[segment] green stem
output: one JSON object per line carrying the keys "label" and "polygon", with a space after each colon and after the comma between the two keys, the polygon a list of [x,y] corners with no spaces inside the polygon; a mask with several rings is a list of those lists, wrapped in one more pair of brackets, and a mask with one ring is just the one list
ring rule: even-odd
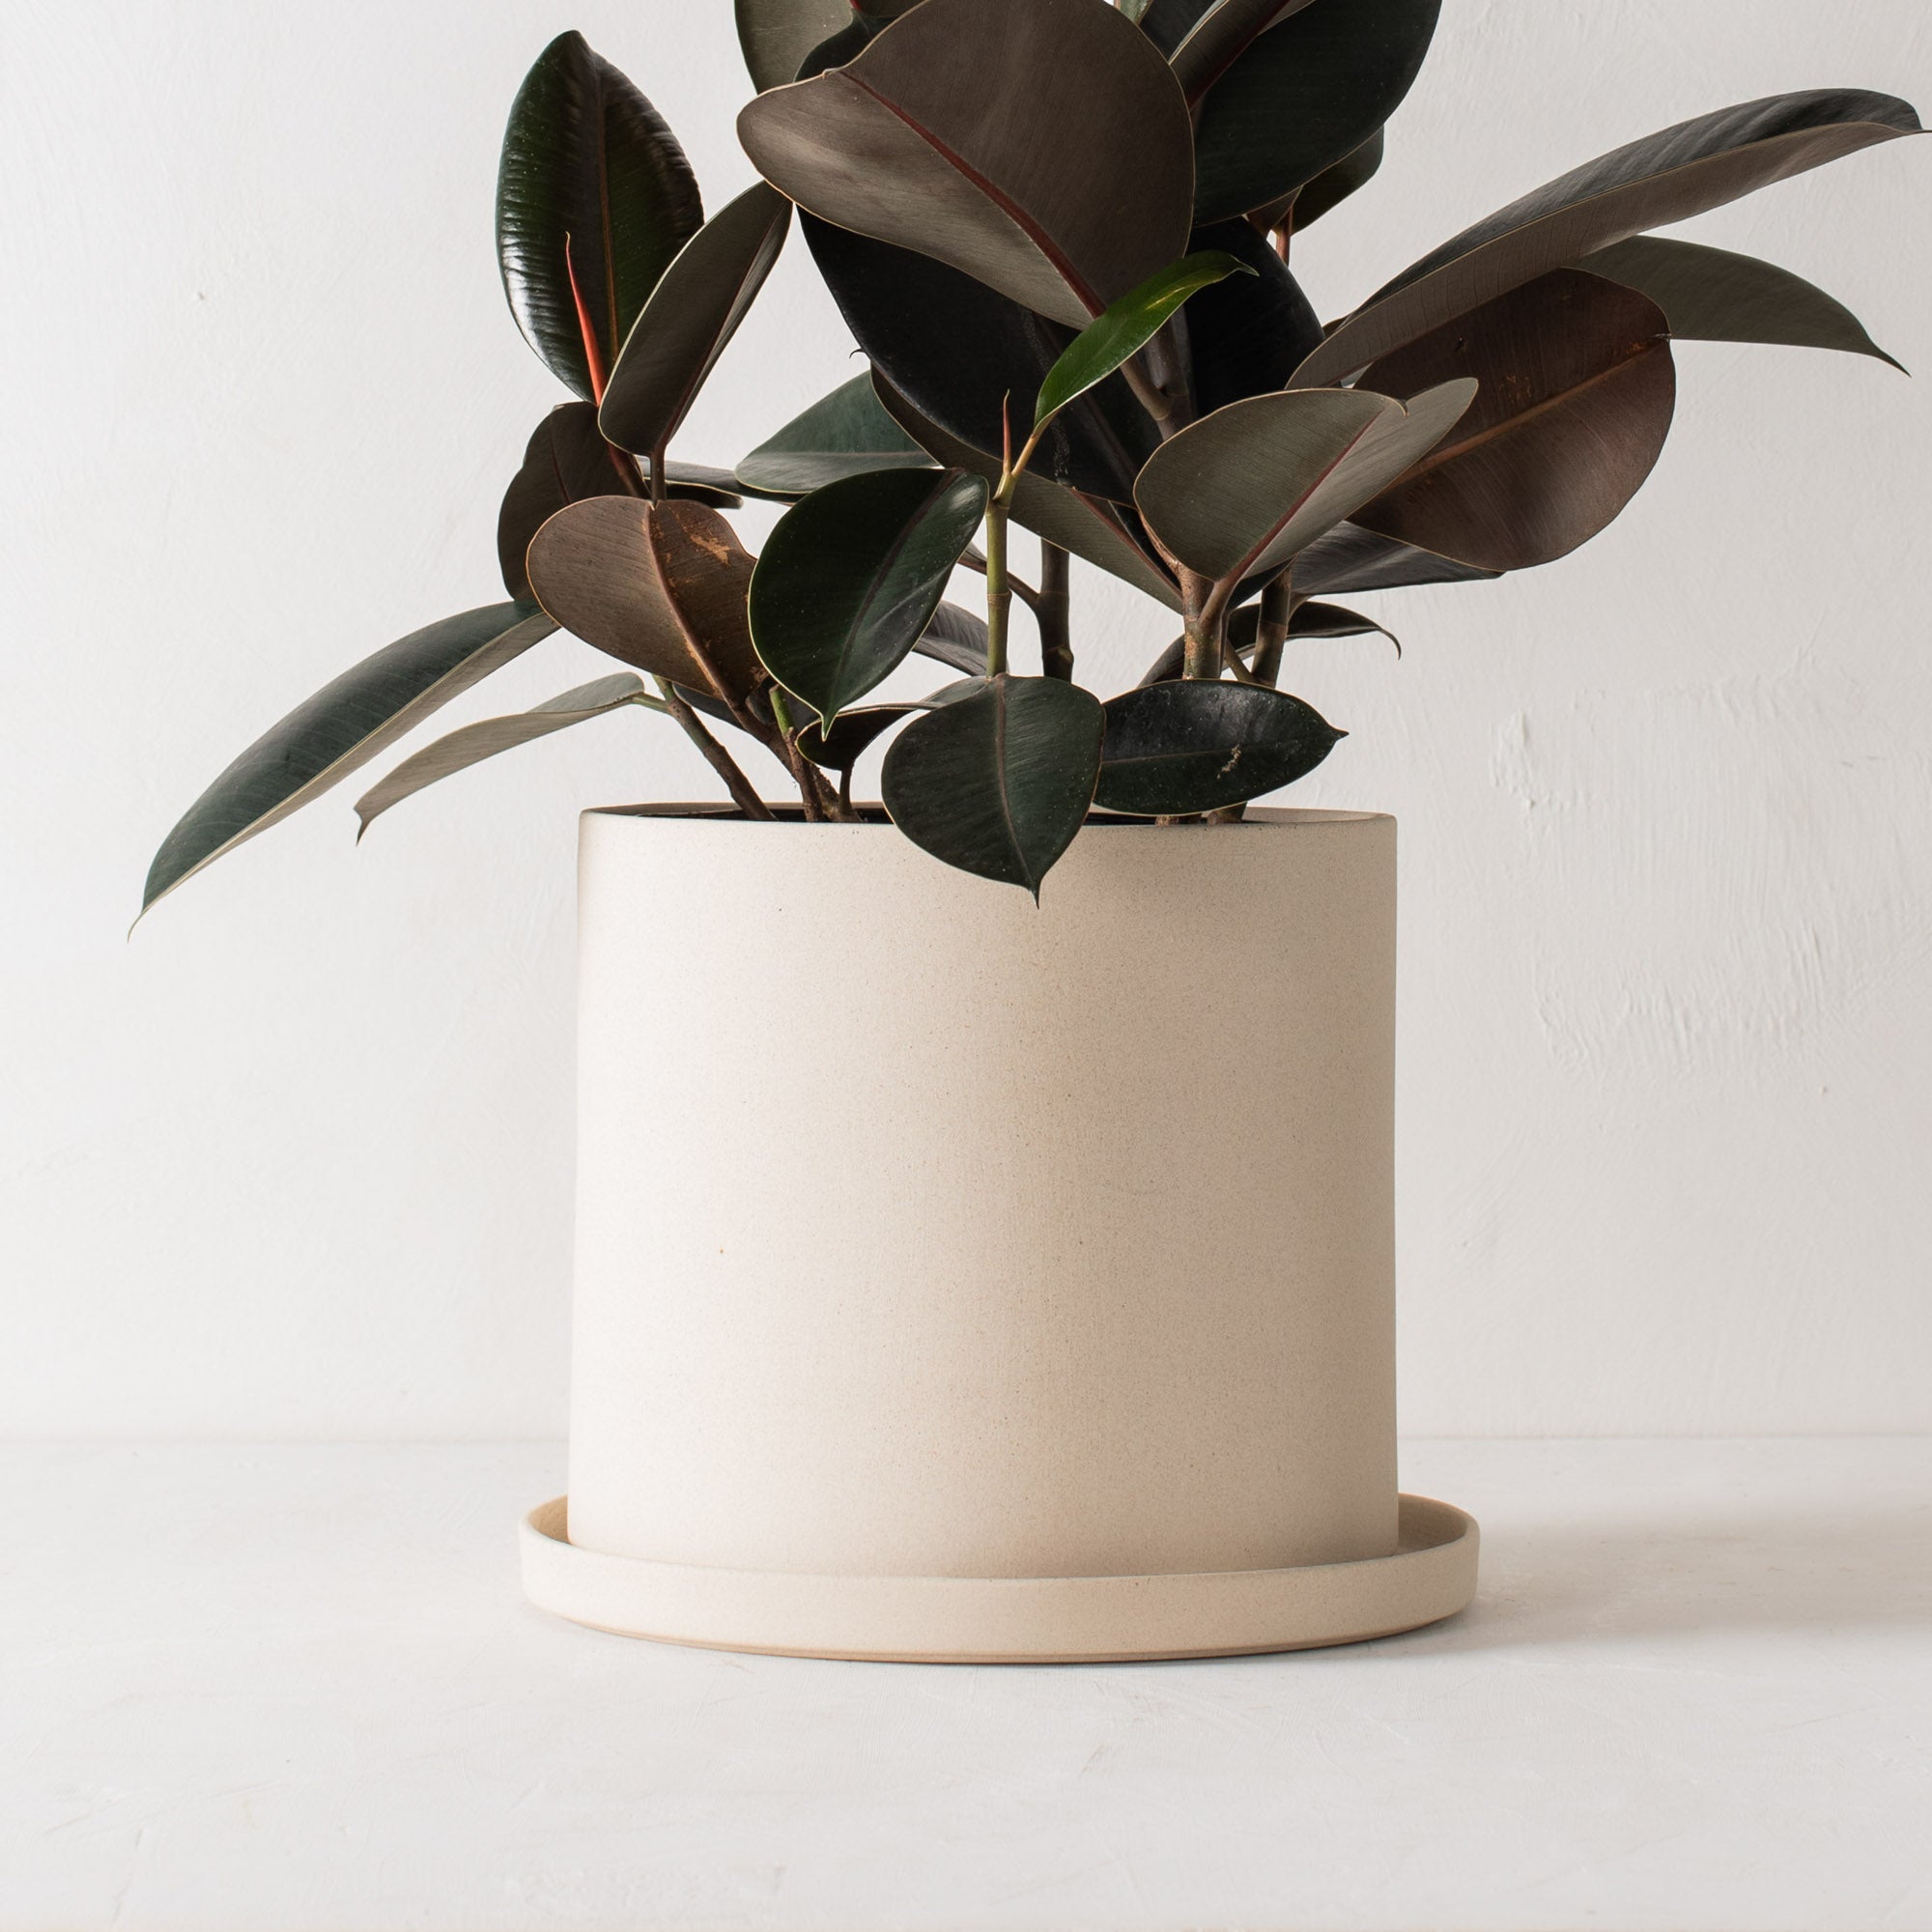
{"label": "green stem", "polygon": [[1008,663],[1008,642],[1012,593],[1007,571],[1011,472],[1008,472],[988,504],[985,528],[985,572],[987,590],[987,650],[986,674],[989,678],[1006,673]]}
{"label": "green stem", "polygon": [[1065,549],[1041,538],[1040,589],[1034,610],[1040,636],[1043,674],[1069,682],[1073,681],[1074,657],[1070,639],[1070,578],[1069,555]]}
{"label": "green stem", "polygon": [[[1007,581],[1009,587],[1017,598],[1037,613],[1039,608],[1041,592],[1008,569]],[[960,559],[961,566],[984,576],[986,567],[985,555],[976,547],[968,550]]]}
{"label": "green stem", "polygon": [[830,787],[817,768],[803,753],[797,742],[800,727],[793,717],[786,695],[774,683],[769,688],[768,699],[778,725],[783,757],[799,788],[808,822],[822,822],[837,815]]}
{"label": "green stem", "polygon": [[[1012,452],[1009,421],[1007,430],[1002,474],[987,508],[984,571],[987,582],[988,633],[987,677],[1005,674],[1008,667],[1010,610],[1014,587],[1008,571],[1008,551],[1011,506],[1021,479],[1051,418],[1037,423],[1016,457]],[[1031,607],[1037,611],[1039,605],[1029,600]]]}

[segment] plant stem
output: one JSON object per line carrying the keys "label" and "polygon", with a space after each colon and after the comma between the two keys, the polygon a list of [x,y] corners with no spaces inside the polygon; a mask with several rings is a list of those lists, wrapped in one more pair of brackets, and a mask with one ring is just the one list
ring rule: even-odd
{"label": "plant stem", "polygon": [[[1042,593],[1027,582],[1019,578],[1009,569],[1007,577],[1008,586],[1015,596],[1037,613],[1039,609]],[[975,547],[963,554],[960,559],[961,566],[984,576],[986,568],[986,558],[981,551]]]}
{"label": "plant stem", "polygon": [[1217,583],[1182,566],[1179,575],[1185,643],[1183,676],[1190,679],[1215,680],[1222,675],[1224,656],[1222,631],[1233,584]]}
{"label": "plant stem", "polygon": [[1040,540],[1040,588],[1037,601],[1032,606],[1039,628],[1043,674],[1070,682],[1073,676],[1074,657],[1070,639],[1070,559],[1067,551],[1044,538]]}
{"label": "plant stem", "polygon": [[752,785],[724,747],[712,735],[669,680],[660,677],[655,680],[667,710],[723,780],[730,795],[749,819],[773,821],[775,814]]}
{"label": "plant stem", "polygon": [[1006,673],[1008,660],[1008,639],[1012,591],[1007,573],[1009,490],[1012,474],[1009,469],[988,503],[985,530],[985,573],[987,588],[987,647],[986,675],[990,678]]}
{"label": "plant stem", "polygon": [[666,442],[662,440],[650,451],[648,483],[650,499],[653,503],[661,503],[667,500],[668,489],[665,475],[666,462]]}
{"label": "plant stem", "polygon": [[[987,504],[984,570],[987,582],[988,613],[987,677],[1005,674],[1008,666],[1010,607],[1015,585],[1008,571],[1008,549],[1011,507],[1020,480],[1038,446],[1050,419],[1037,423],[1016,457],[1013,451],[1010,414],[1003,405],[1003,462],[1001,478]],[[1042,592],[1028,599],[1031,608],[1038,613]]]}
{"label": "plant stem", "polygon": [[1285,571],[1268,584],[1263,593],[1253,666],[1254,681],[1272,687],[1278,685],[1285,648],[1295,608],[1302,601],[1293,590],[1291,569]]}
{"label": "plant stem", "polygon": [[1137,354],[1122,365],[1122,372],[1136,399],[1160,430],[1164,440],[1182,425],[1173,420],[1178,413],[1176,403],[1156,385]]}
{"label": "plant stem", "polygon": [[817,768],[803,753],[797,742],[799,727],[792,715],[786,695],[775,684],[770,687],[769,701],[778,724],[784,758],[799,788],[808,822],[820,822],[837,815],[829,788]]}

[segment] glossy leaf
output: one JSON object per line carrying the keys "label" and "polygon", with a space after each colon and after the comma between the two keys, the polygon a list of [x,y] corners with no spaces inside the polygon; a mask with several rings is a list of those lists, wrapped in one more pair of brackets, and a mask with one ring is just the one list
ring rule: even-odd
{"label": "glossy leaf", "polygon": [[1036,400],[1035,428],[1040,427],[1115,372],[1143,348],[1191,297],[1236,273],[1255,277],[1256,270],[1226,250],[1210,249],[1189,253],[1110,305],[1073,338],[1047,374]]}
{"label": "glossy leaf", "polygon": [[1510,293],[1371,365],[1365,384],[1404,387],[1473,378],[1476,399],[1457,426],[1389,491],[1353,512],[1362,527],[1497,571],[1526,568],[1565,555],[1612,522],[1651,471],[1668,433],[1674,408],[1675,381],[1664,315],[1646,296],[1578,270],[1563,269]]}
{"label": "glossy leaf", "polygon": [[854,16],[847,26],[812,50],[802,64],[795,78],[801,80],[810,79],[831,69],[847,65],[873,38],[878,28],[862,16]]}
{"label": "glossy leaf", "polygon": [[1379,128],[1363,144],[1309,181],[1294,196],[1288,214],[1293,233],[1298,236],[1327,213],[1360,189],[1379,172],[1385,156],[1385,131]]}
{"label": "glossy leaf", "polygon": [[[1389,639],[1400,657],[1403,646],[1393,633],[1372,619],[1339,606],[1312,601],[1296,605],[1291,616],[1289,639],[1309,638],[1330,639],[1376,634]],[[1227,626],[1227,644],[1245,663],[1251,658],[1258,639],[1260,609],[1254,604],[1233,612]],[[1178,638],[1158,656],[1139,682],[1144,687],[1181,678],[1185,660],[1185,638]]]}
{"label": "glossy leaf", "polygon": [[1138,16],[1142,30],[1170,61],[1179,45],[1216,5],[1218,0],[1151,0]]}
{"label": "glossy leaf", "polygon": [[162,842],[147,876],[142,912],[214,860],[283,819],[380,753],[437,709],[554,631],[555,623],[530,604],[511,603],[470,611],[412,633],[367,658],[299,705],[236,758],[192,805]]}
{"label": "glossy leaf", "polygon": [[913,842],[949,865],[988,879],[1023,887],[1037,898],[1041,882],[1081,828],[1093,799],[1104,724],[1101,704],[1081,687],[1061,680],[1003,674],[944,695],[949,700],[907,724],[889,748],[882,771],[882,799],[895,823]]}
{"label": "glossy leaf", "polygon": [[357,839],[381,813],[438,781],[496,755],[569,726],[645,700],[641,680],[626,671],[583,685],[523,713],[479,721],[459,728],[408,758],[359,799],[355,808],[361,825]]}
{"label": "glossy leaf", "polygon": [[[1386,626],[1344,607],[1311,600],[1297,606],[1291,616],[1290,639],[1302,638],[1335,639],[1378,634],[1394,646],[1398,657],[1402,654],[1401,640]],[[1252,619],[1246,626],[1251,643],[1256,624]],[[1249,614],[1243,611],[1236,613],[1235,625]]]}
{"label": "glossy leaf", "polygon": [[1302,700],[1261,685],[1179,679],[1146,686],[1113,698],[1105,706],[1106,728],[1095,803],[1107,810],[1149,816],[1190,815],[1236,805],[1287,785],[1318,767],[1343,735]]}
{"label": "glossy leaf", "polygon": [[605,437],[623,448],[646,454],[665,445],[675,433],[776,263],[790,224],[791,204],[762,182],[728,203],[696,234],[667,270],[631,330],[610,378],[598,418]]}
{"label": "glossy leaf", "polygon": [[[533,602],[526,561],[528,545],[544,522],[566,504],[595,496],[641,496],[648,483],[648,466],[637,466],[606,440],[598,426],[595,405],[575,402],[557,406],[531,435],[523,465],[507,489],[499,513],[497,543],[504,582],[512,597]],[[672,462],[666,465],[668,495],[721,507],[735,507],[742,501],[730,471]]]}
{"label": "glossy leaf", "polygon": [[1684,220],[1757,189],[1875,144],[1921,130],[1910,105],[1890,96],[1849,90],[1822,90],[1763,99],[1689,121],[1610,153],[1537,189],[1460,234],[1400,274],[1336,328],[1297,374],[1297,383],[1335,382],[1469,310],[1559,267],[1649,229]]}
{"label": "glossy leaf", "polygon": [[608,497],[573,504],[549,520],[530,546],[527,562],[536,594],[552,616],[582,640],[652,676],[713,693],[709,663],[730,696],[742,697],[759,679],[745,611],[753,563],[724,518],[704,505],[679,501],[655,504]]}
{"label": "glossy leaf", "polygon": [[772,531],[751,582],[751,625],[760,660],[776,681],[830,721],[890,673],[917,644],[941,602],[948,582],[986,512],[987,488],[980,478],[951,469],[935,472],[879,471],[834,483],[796,503]]}
{"label": "glossy leaf", "polygon": [[868,748],[901,720],[914,715],[923,707],[905,704],[883,704],[843,711],[828,728],[816,721],[800,731],[797,745],[806,757],[824,768],[841,772],[851,770]]}
{"label": "glossy leaf", "polygon": [[792,82],[807,57],[825,41],[852,22],[851,0],[735,0],[735,20],[741,50],[752,80],[760,93]]}
{"label": "glossy leaf", "polygon": [[1356,152],[1384,125],[1413,85],[1435,30],[1441,0],[1315,0],[1256,39],[1216,83],[1202,105],[1196,146],[1196,220],[1202,222],[1232,218],[1287,195]]}
{"label": "glossy leaf", "polygon": [[880,406],[869,375],[861,375],[841,385],[786,425],[738,464],[737,478],[749,491],[782,499],[797,498],[842,478],[882,469],[933,469],[935,463]]}
{"label": "glossy leaf", "polygon": [[988,630],[984,619],[955,605],[941,602],[914,648],[916,652],[958,670],[970,678],[984,675],[988,649]]}
{"label": "glossy leaf", "polygon": [[[1134,513],[1063,487],[1029,469],[1019,479],[1012,505],[1013,519],[1040,536],[1128,583],[1175,611],[1180,607],[1175,584],[1144,547],[1128,521]],[[880,402],[918,441],[940,460],[996,483],[1000,468],[998,462],[925,421],[875,375],[874,381]]]}
{"label": "glossy leaf", "polygon": [[502,278],[513,312],[531,346],[560,379],[587,400],[598,394],[577,309],[580,295],[596,346],[599,377],[610,370],[627,334],[667,267],[702,223],[701,202],[694,175],[673,135],[651,104],[616,69],[592,51],[580,34],[569,31],[553,42],[531,69],[513,105],[503,144],[497,190],[497,232]]}
{"label": "glossy leaf", "polygon": [[1796,273],[1756,258],[1672,239],[1641,235],[1585,257],[1576,267],[1643,293],[1664,313],[1672,338],[1747,342],[1829,349],[1871,356],[1903,371],[1903,365],[1877,345],[1854,314],[1834,298]]}
{"label": "glossy leaf", "polygon": [[1504,574],[1446,558],[1345,522],[1316,540],[1295,557],[1293,582],[1297,591],[1314,597],[1446,583],[1491,581]]}
{"label": "glossy leaf", "polygon": [[1253,272],[1203,289],[1187,305],[1183,317],[1196,413],[1203,416],[1238,400],[1282,389],[1294,369],[1321,339],[1321,324],[1297,282],[1269,242],[1244,219],[1196,229],[1191,244],[1195,248],[1220,247],[1238,257]]}
{"label": "glossy leaf", "polygon": [[1135,493],[1143,517],[1164,547],[1190,568],[1221,583],[1275,571],[1313,540],[1376,496],[1438,442],[1468,406],[1475,384],[1459,380],[1402,402],[1364,390],[1299,390],[1250,398],[1203,418],[1163,444],[1144,469]]}
{"label": "glossy leaf", "polygon": [[1197,104],[1211,87],[1264,31],[1310,4],[1310,0],[1219,0],[1203,11],[1198,20],[1171,52],[1170,62],[1189,102]]}
{"label": "glossy leaf", "polygon": [[[879,375],[923,417],[988,456],[997,456],[1003,441],[1003,405],[1009,397],[1017,430],[1041,384],[1075,334],[939,261],[807,217],[803,228],[822,275],[855,338]],[[1115,375],[1073,404],[1049,428],[1031,466],[1055,482],[1117,500],[1130,498],[1133,477],[1158,441],[1158,433],[1121,377]]]}
{"label": "glossy leaf", "polygon": [[1191,197],[1191,134],[1185,103],[1169,69],[1138,28],[1096,0],[923,0],[843,67],[755,99],[739,116],[740,138],[759,172],[807,210],[841,227],[937,257],[1041,314],[1077,328],[1185,250]]}
{"label": "glossy leaf", "polygon": [[[985,619],[958,606],[942,602],[913,647],[913,653],[944,665],[968,678],[984,675],[988,649],[988,634]],[[680,686],[681,695],[696,709],[726,724],[737,724],[727,707],[707,694]],[[753,710],[764,718],[770,709],[763,692],[754,693],[750,700]]]}

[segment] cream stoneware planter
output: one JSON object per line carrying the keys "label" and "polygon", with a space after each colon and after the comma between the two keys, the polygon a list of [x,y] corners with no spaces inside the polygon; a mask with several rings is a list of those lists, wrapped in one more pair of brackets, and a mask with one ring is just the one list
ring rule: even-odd
{"label": "cream stoneware planter", "polygon": [[1138,1660],[1296,1648],[1383,1635],[1451,1615],[1472,1598],[1478,1532],[1462,1511],[1397,1492],[1392,1212],[1396,823],[1383,815],[1260,810],[1237,827],[1092,825],[1051,874],[1041,903],[934,863],[886,824],[777,826],[687,811],[590,811],[582,835],[579,1190],[569,1493],[531,1512],[523,1532],[526,1588],[537,1604],[588,1626],[688,1643],[837,1657],[946,1661]]}

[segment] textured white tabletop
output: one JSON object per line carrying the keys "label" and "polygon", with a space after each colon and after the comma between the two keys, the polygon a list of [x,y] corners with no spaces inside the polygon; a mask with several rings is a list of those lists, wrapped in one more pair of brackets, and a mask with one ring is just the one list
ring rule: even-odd
{"label": "textured white tabletop", "polygon": [[0,1450],[13,1501],[0,1559],[0,1925],[8,1932],[641,1932],[642,1928],[1361,1928],[1361,1932],[1932,1929],[1932,1439],[1858,1441],[1407,1444],[1405,1486],[1468,1506],[1485,1526],[1485,1587],[1473,1612],[1434,1630],[1342,1651],[1194,1663],[1017,1669],[836,1664],[653,1647],[554,1623],[520,1601],[511,1526],[522,1509],[561,1487],[562,1452],[554,1448],[18,1448]]}

